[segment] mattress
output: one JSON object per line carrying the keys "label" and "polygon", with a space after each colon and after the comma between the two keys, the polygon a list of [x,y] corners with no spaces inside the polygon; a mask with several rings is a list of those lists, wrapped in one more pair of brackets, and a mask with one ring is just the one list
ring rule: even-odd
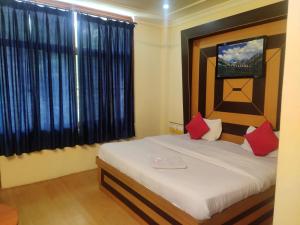
{"label": "mattress", "polygon": [[[238,145],[230,142],[220,141],[191,140],[188,135],[163,135],[161,136],[149,137],[139,140],[123,142],[102,144],[99,150],[99,157],[104,161],[109,164],[155,193],[159,195],[190,215],[199,220],[209,219],[214,214],[220,212],[233,204],[250,196],[264,191],[275,184],[276,172],[276,158],[257,157],[244,150]],[[153,168],[152,164],[153,158],[158,156],[165,157],[180,157],[186,165],[186,169],[161,169]]]}

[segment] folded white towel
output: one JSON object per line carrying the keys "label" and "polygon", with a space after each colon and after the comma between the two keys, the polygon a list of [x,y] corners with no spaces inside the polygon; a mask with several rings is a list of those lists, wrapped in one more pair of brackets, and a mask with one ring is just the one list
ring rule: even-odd
{"label": "folded white towel", "polygon": [[184,161],[183,161],[181,157],[175,156],[170,156],[166,157],[162,156],[152,156],[151,165],[153,168],[158,169],[186,169],[187,167],[187,166]]}

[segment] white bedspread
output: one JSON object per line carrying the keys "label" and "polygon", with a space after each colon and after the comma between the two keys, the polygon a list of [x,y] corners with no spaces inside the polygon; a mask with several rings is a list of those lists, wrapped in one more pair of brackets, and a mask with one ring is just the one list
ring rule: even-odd
{"label": "white bedspread", "polygon": [[[164,135],[162,136],[150,137],[139,140],[133,141],[114,143],[110,143],[102,145],[99,151],[99,157],[103,160],[146,187],[169,201],[195,218],[201,220],[210,218],[214,214],[220,212],[231,205],[254,194],[264,191],[275,184],[276,172],[276,158],[271,158],[257,157],[245,151],[238,145],[233,143],[222,141],[211,142],[202,140],[192,140],[186,135]],[[186,169],[157,169],[153,168],[153,157],[170,158],[181,158],[186,166]]]}

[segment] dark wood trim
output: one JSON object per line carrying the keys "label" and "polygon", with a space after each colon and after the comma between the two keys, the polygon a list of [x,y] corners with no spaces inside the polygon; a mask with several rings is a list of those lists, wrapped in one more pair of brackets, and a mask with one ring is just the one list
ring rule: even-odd
{"label": "dark wood trim", "polygon": [[104,187],[121,201],[133,211],[138,215],[147,223],[153,225],[159,225],[155,221],[140,209],[125,197],[116,190],[114,188],[104,181],[104,176],[108,175],[107,174],[106,171],[102,170],[101,177],[101,183],[103,186]]}
{"label": "dark wood trim", "polygon": [[287,18],[287,1],[284,1],[242,13],[222,19],[214,21],[209,23],[181,31],[182,63],[182,74],[183,96],[183,104],[184,126],[188,123],[191,117],[191,95],[192,59],[192,41],[197,38],[203,38],[209,36],[227,32],[252,26],[271,22],[276,21]]}
{"label": "dark wood trim", "polygon": [[278,34],[276,35],[268,36],[266,49],[268,49],[281,48],[284,44],[285,46],[286,38],[286,34]]}
{"label": "dark wood trim", "polygon": [[184,132],[186,132],[186,128],[185,127],[191,118],[191,93],[192,65],[192,42],[189,38],[185,36],[184,32],[181,33],[182,59],[182,67],[185,71],[182,71],[183,80],[182,78],[183,92],[183,105],[184,125]]}
{"label": "dark wood trim", "polygon": [[[215,79],[214,93],[214,111],[222,104],[224,96],[223,95],[224,91],[223,93],[224,83],[224,79]],[[200,101],[198,104],[200,105]]]}
{"label": "dark wood trim", "polygon": [[[207,70],[207,56],[206,56],[203,51],[200,56],[200,69],[201,73],[199,75],[199,85],[198,108],[199,111],[203,117],[206,117],[206,92]],[[200,103],[201,101],[201,104],[199,104]]]}
{"label": "dark wood trim", "polygon": [[222,122],[222,132],[226,133],[240,136],[244,136],[245,135],[248,128],[248,126],[241,125],[237,124],[227,123]]}
{"label": "dark wood trim", "polygon": [[263,112],[262,112],[258,109],[251,103],[243,102],[237,102],[223,101],[217,106],[215,106],[214,111],[219,111],[223,112],[236,113],[246,114],[257,115],[263,115]]}
{"label": "dark wood trim", "polygon": [[258,218],[254,221],[249,224],[250,225],[259,225],[265,221],[266,220],[270,218],[271,217],[273,217],[274,210],[271,210],[267,212],[260,217]]}
{"label": "dark wood trim", "polygon": [[254,206],[243,212],[237,216],[233,218],[222,225],[230,225],[234,224],[238,222],[242,219],[256,211],[260,208],[273,201],[274,201],[274,196],[271,197]]}
{"label": "dark wood trim", "polygon": [[136,206],[120,193],[108,184],[105,182],[104,177],[106,176],[112,180],[117,184],[124,189],[129,193],[138,199],[154,211],[173,225],[182,225],[178,221],[162,210],[155,205],[151,202],[139,194],[131,188],[125,184],[117,178],[105,170],[101,168],[101,184],[109,191],[116,196],[116,197],[130,208],[146,222],[149,224],[154,225],[158,225],[158,224],[140,209]]}
{"label": "dark wood trim", "polygon": [[279,85],[278,96],[277,111],[277,115],[276,130],[280,130],[280,123],[281,111],[282,89],[284,73],[284,69],[285,53],[285,46],[286,45],[282,46],[281,51],[280,69]]}
{"label": "dark wood trim", "polygon": [[255,106],[259,110],[259,114],[262,115],[264,112],[265,96],[266,80],[266,76],[261,77],[256,79],[253,79],[253,90],[252,101]]}

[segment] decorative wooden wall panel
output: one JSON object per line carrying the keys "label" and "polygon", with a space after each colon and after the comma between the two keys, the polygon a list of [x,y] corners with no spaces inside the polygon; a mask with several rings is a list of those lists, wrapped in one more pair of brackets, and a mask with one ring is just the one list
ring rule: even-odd
{"label": "decorative wooden wall panel", "polygon": [[[242,136],[245,134],[247,127],[251,125],[258,126],[265,120],[269,120],[275,129],[279,130],[281,80],[283,75],[283,68],[285,41],[286,19],[263,24],[207,37],[202,39],[196,39],[192,42],[193,48],[192,61],[191,108],[191,117],[200,111],[203,116],[207,118],[221,118],[223,123],[223,139],[234,141],[239,143],[243,140]],[[222,43],[258,36],[267,36],[266,59],[266,75],[260,78],[218,79],[215,78],[216,59],[216,45]]]}
{"label": "decorative wooden wall panel", "polygon": [[[264,83],[259,81],[259,85],[254,79],[252,84],[253,91],[251,103],[256,100],[256,104],[263,104],[263,118],[267,117],[278,129],[279,127],[280,110],[274,110],[275,108],[280,109],[281,101],[281,90],[284,55],[284,44],[288,3],[287,1],[282,1],[277,3],[229,17],[187,29],[181,32],[182,58],[183,99],[184,121],[184,126],[188,123],[195,112],[200,111],[206,113],[206,107],[214,108],[214,96],[206,95],[206,84],[220,85],[216,90],[223,89],[223,94],[228,91],[228,87],[221,86],[218,82],[214,83],[214,79],[204,76],[199,76],[200,66],[199,62],[201,57],[200,50],[212,47],[219,43],[227,42],[265,35],[274,37],[268,40],[268,53],[275,49],[281,49],[276,63],[274,58],[273,65],[280,65],[280,73],[278,78],[273,79],[273,76],[267,76]],[[223,138],[231,141],[238,142],[243,141],[243,137],[239,135],[233,134],[233,130],[237,130],[241,133],[240,126],[247,125],[259,125],[263,120],[261,115],[238,113],[219,111],[214,111],[210,118],[217,117],[223,118],[223,121],[228,121],[224,128]],[[258,103],[256,88],[260,89],[257,85],[265,86],[264,92],[265,97],[260,99]],[[230,97],[232,103],[250,103],[243,98],[235,96]],[[271,75],[276,69],[272,66],[272,62],[268,62],[267,69]],[[276,104],[265,104],[266,99],[270,99]],[[204,70],[212,70],[212,67],[207,67],[207,62]],[[283,46],[278,45],[280,39],[282,40]],[[278,86],[278,90],[274,92],[273,87],[275,87]],[[232,101],[233,98],[241,102]]]}

